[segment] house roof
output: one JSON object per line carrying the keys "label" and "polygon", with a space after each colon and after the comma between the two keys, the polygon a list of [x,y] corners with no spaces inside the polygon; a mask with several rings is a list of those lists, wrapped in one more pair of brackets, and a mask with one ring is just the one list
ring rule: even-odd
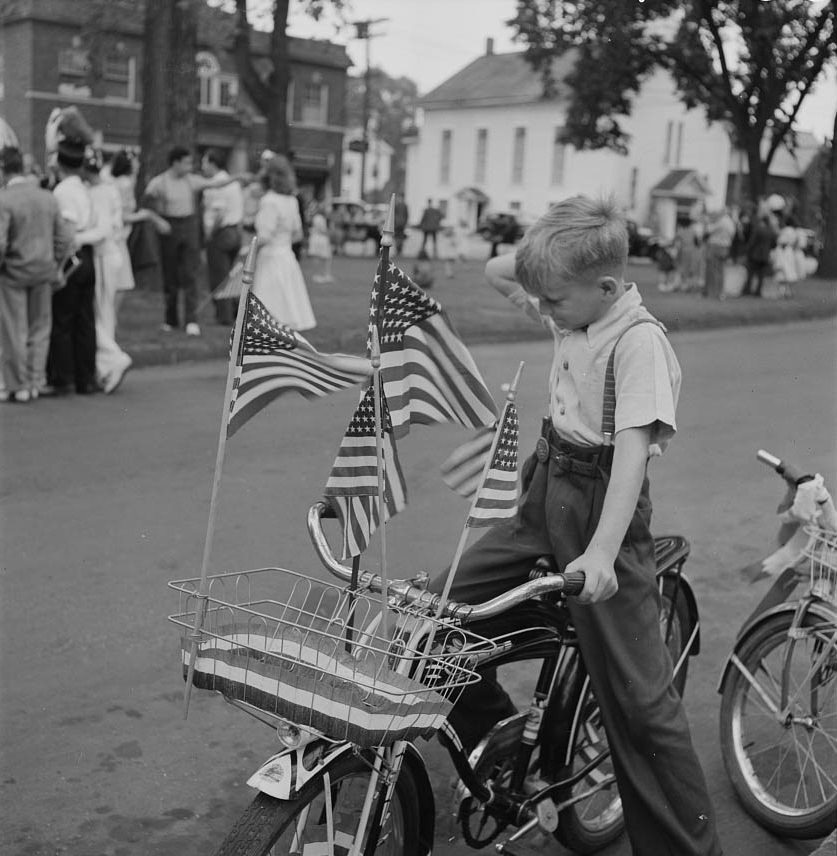
{"label": "house roof", "polygon": [[[798,179],[803,177],[811,166],[823,146],[812,133],[802,131],[797,133],[796,149],[793,154],[783,145],[777,151],[772,160],[769,171],[770,176],[783,177]],[[742,151],[740,158],[735,155],[731,158],[731,172],[747,175],[749,171],[747,159]],[[762,155],[766,153],[764,149]]]}
{"label": "house roof", "polygon": [[650,192],[654,196],[673,196],[698,199],[709,195],[710,189],[701,175],[692,169],[673,169],[668,172],[659,182],[652,187]]}
{"label": "house roof", "polygon": [[[420,100],[420,106],[426,110],[464,107],[516,105],[544,101],[542,76],[525,60],[523,52],[482,55],[431,91]],[[557,87],[556,97],[561,98],[566,92],[563,81],[575,61],[575,51],[568,51],[553,60],[552,75]]]}

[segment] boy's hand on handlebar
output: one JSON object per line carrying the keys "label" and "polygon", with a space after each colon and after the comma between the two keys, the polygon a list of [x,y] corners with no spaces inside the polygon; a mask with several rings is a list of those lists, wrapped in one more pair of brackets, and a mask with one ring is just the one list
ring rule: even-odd
{"label": "boy's hand on handlebar", "polygon": [[618,591],[618,585],[612,557],[601,550],[591,548],[566,566],[565,572],[583,571],[586,575],[584,587],[578,597],[578,601],[582,603],[594,603],[605,600],[613,596]]}

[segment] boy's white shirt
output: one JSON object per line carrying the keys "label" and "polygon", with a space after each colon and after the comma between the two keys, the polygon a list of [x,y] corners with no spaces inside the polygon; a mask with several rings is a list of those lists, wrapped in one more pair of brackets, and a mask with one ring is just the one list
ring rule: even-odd
{"label": "boy's white shirt", "polygon": [[[531,317],[534,311],[543,325],[553,333],[554,351],[549,381],[549,415],[558,434],[569,442],[587,446],[601,445],[603,441],[601,430],[604,378],[609,355],[619,335],[639,319],[655,320],[643,305],[636,284],[628,283],[624,295],[619,297],[603,316],[584,330],[562,330],[549,318],[540,314],[538,300],[519,287],[507,297]],[[620,341],[615,360],[617,406],[615,417],[615,430],[653,425],[648,456],[660,455],[676,431],[675,416],[681,382],[681,373],[678,361],[662,329],[655,322],[633,326]],[[643,369],[649,365],[653,368],[650,373]]]}

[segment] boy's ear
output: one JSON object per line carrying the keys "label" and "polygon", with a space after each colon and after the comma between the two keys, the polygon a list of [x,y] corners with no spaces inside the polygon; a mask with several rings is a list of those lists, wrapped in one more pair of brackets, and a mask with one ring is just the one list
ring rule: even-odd
{"label": "boy's ear", "polygon": [[611,299],[618,295],[619,284],[616,278],[612,276],[601,276],[598,281],[598,286],[602,291],[604,297]]}

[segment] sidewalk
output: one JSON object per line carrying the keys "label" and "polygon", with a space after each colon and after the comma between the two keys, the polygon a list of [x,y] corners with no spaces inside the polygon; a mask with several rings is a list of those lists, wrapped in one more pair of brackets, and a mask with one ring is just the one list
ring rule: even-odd
{"label": "sidewalk", "polygon": [[[810,279],[794,285],[792,299],[764,299],[744,298],[713,302],[692,294],[661,294],[657,289],[657,270],[648,260],[632,260],[627,274],[638,284],[648,309],[672,331],[780,323],[837,316],[837,280]],[[468,258],[455,264],[453,278],[446,278],[442,261],[435,263],[436,281],[429,293],[439,301],[468,345],[548,338],[547,334],[511,307],[503,297],[485,285],[483,273],[489,247],[484,243],[470,242],[467,248]],[[317,349],[361,354],[365,347],[370,287],[377,267],[371,244],[364,246],[350,245],[350,255],[335,258],[333,266],[336,282],[326,285],[313,283],[311,264],[304,259],[302,265],[318,326],[304,334]],[[182,331],[161,333],[163,300],[161,292],[138,289],[127,293],[119,317],[118,342],[133,357],[135,366],[171,364],[187,361],[225,358],[229,348],[229,329],[215,324],[212,305],[208,303],[200,315],[202,337],[186,337]],[[409,243],[400,264],[407,274],[412,273],[414,257]]]}

